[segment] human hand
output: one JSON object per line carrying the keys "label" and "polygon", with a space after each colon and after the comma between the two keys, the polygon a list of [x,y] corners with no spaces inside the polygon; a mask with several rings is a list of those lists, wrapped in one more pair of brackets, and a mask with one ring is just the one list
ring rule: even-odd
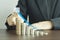
{"label": "human hand", "polygon": [[52,29],[52,22],[50,21],[42,21],[44,22],[40,22],[32,24],[33,26],[39,29]]}

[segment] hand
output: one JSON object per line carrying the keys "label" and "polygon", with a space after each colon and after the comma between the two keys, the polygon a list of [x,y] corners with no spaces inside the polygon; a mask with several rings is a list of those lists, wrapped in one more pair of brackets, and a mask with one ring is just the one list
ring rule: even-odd
{"label": "hand", "polygon": [[39,29],[52,29],[52,22],[50,21],[42,21],[44,22],[40,22],[32,24],[34,26],[38,28]]}
{"label": "hand", "polygon": [[15,12],[12,12],[12,14],[6,18],[8,19],[6,20],[9,26],[17,25],[16,24],[16,18],[21,19],[17,16],[19,15]]}
{"label": "hand", "polygon": [[17,16],[18,15],[14,12],[11,12],[13,13],[9,16],[8,16],[6,20],[10,27],[11,26],[16,24],[15,20]]}
{"label": "hand", "polygon": [[16,17],[19,21],[20,20],[21,23],[25,22],[20,18],[22,17],[19,17],[17,12],[13,12],[7,17],[6,22],[7,22],[9,26],[13,26],[16,25]]}

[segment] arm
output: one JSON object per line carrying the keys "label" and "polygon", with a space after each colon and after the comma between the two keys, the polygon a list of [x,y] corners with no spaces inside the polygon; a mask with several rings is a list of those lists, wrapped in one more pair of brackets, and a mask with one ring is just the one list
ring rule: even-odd
{"label": "arm", "polygon": [[13,11],[11,15],[7,17],[5,25],[7,26],[7,29],[15,29],[16,24],[16,20],[15,19],[17,18],[21,20],[18,16],[18,14],[17,14],[15,9],[17,8],[19,8],[22,13],[23,11],[22,15],[26,18],[26,14],[27,8],[26,10],[26,5],[25,1],[23,1],[19,0],[17,6],[16,7]]}
{"label": "arm", "polygon": [[27,18],[27,11],[26,0],[19,0],[17,6],[15,6],[20,8],[20,11],[25,18]]}
{"label": "arm", "polygon": [[34,26],[36,26],[41,29],[50,29],[54,28],[56,31],[56,29],[60,29],[60,17],[58,18],[51,19],[51,21],[45,21],[32,24]]}
{"label": "arm", "polygon": [[32,24],[34,26],[38,28],[39,29],[52,29],[53,25],[51,21],[43,21],[41,22],[40,22]]}
{"label": "arm", "polygon": [[42,26],[46,24],[51,23],[52,25],[49,24],[48,26],[49,28],[49,26],[54,28],[55,29],[60,29],[60,0],[56,0],[55,4],[54,4],[52,9],[50,10],[53,10],[49,12],[53,14],[51,14],[52,19],[49,19],[51,20],[47,23],[46,21],[42,21],[46,23],[45,24],[41,23],[40,25],[42,25],[41,27],[45,28],[44,27]]}

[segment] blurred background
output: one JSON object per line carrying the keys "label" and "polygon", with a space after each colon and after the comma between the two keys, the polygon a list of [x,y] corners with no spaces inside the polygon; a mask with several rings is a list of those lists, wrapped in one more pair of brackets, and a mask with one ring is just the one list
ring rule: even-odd
{"label": "blurred background", "polygon": [[7,17],[13,10],[16,6],[18,1],[19,0],[0,0],[0,29],[6,29],[5,22]]}

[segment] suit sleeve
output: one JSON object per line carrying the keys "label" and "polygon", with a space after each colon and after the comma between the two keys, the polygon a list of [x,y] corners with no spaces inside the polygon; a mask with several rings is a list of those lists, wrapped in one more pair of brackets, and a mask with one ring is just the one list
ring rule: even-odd
{"label": "suit sleeve", "polygon": [[60,29],[60,0],[58,1],[57,2],[57,3],[54,10],[55,10],[54,13],[53,17],[55,18],[51,19],[52,23],[53,23],[54,29]]}
{"label": "suit sleeve", "polygon": [[60,17],[58,18],[51,19],[51,20],[53,24],[54,29],[60,29]]}
{"label": "suit sleeve", "polygon": [[27,18],[27,11],[26,0],[19,0],[17,6],[15,6],[20,8],[20,11],[25,18]]}

